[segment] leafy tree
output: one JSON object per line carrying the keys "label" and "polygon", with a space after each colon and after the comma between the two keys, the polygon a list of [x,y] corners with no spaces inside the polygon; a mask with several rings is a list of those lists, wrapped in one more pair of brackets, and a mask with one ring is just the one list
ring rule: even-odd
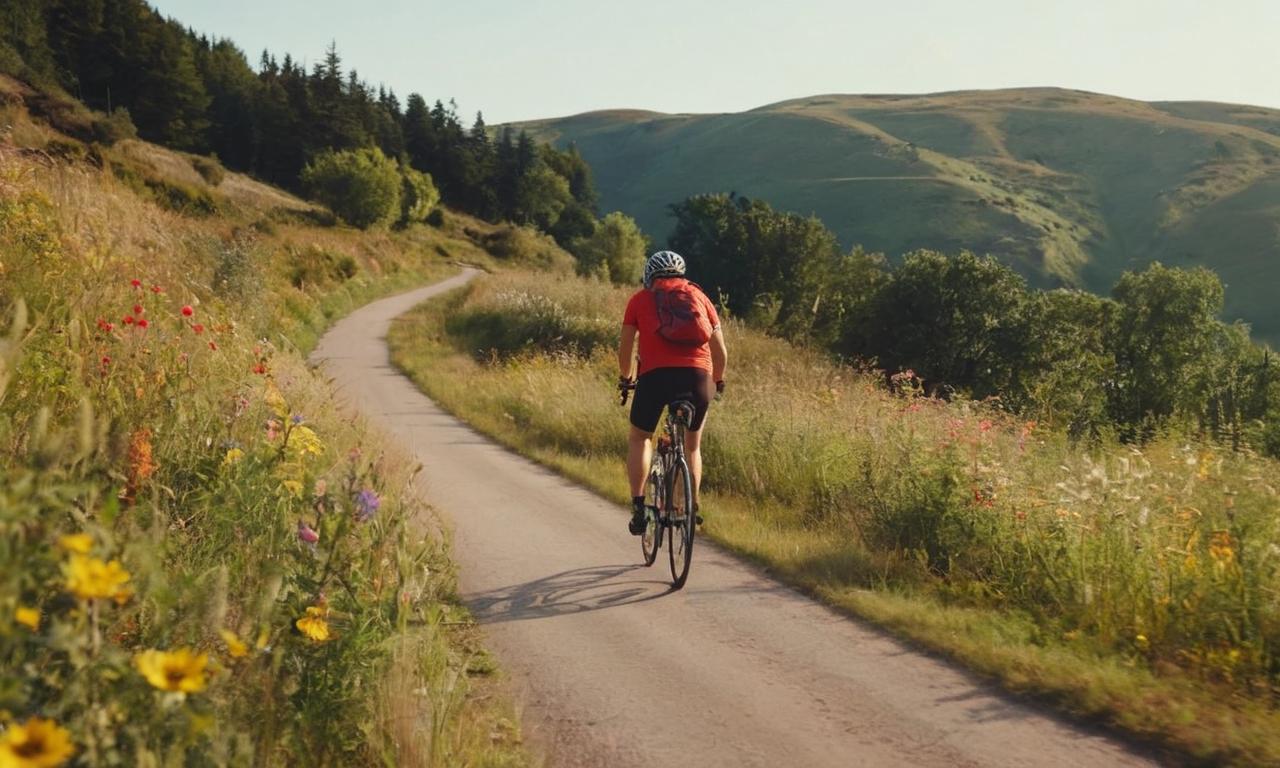
{"label": "leafy tree", "polygon": [[851,296],[849,285],[836,279],[836,271],[843,261],[835,236],[816,218],[774,211],[767,203],[730,194],[695,196],[671,207],[677,223],[669,242],[672,248],[692,258],[690,269],[713,295],[718,295],[729,310],[796,342],[810,338],[818,328],[830,340],[840,335],[831,318],[847,309],[838,303],[824,302],[823,296]]}
{"label": "leafy tree", "polygon": [[1021,379],[1023,390],[1011,405],[1031,412],[1048,424],[1065,427],[1074,438],[1093,435],[1106,425],[1109,396],[1115,389],[1116,363],[1106,332],[1107,325],[1118,308],[1114,301],[1081,291],[1059,289],[1031,294],[1028,310],[1029,317],[1027,355]]}
{"label": "leafy tree", "polygon": [[336,215],[353,226],[365,228],[390,222],[401,212],[402,177],[394,160],[389,159],[377,148],[369,147],[350,151],[326,151],[315,157],[305,168],[302,175],[303,184],[313,198],[328,206]]}
{"label": "leafy tree", "polygon": [[576,250],[578,273],[584,275],[596,275],[604,277],[618,284],[635,284],[639,282],[646,256],[646,239],[633,219],[620,212],[613,212],[604,217],[596,227],[594,233],[579,244]]}
{"label": "leafy tree", "polygon": [[533,224],[544,231],[549,229],[557,222],[561,213],[571,200],[568,181],[543,164],[535,163],[530,170],[522,175],[517,186],[517,207],[514,218],[518,222],[524,224]]}
{"label": "leafy tree", "polygon": [[866,330],[867,350],[888,370],[912,369],[936,390],[946,385],[978,399],[1014,393],[1020,396],[1021,376],[1028,350],[1028,293],[1023,278],[991,257],[979,257],[965,251],[956,257],[924,250],[908,254],[875,297]]}
{"label": "leafy tree", "polygon": [[1107,332],[1113,346],[1117,367],[1116,391],[1111,402],[1112,418],[1119,424],[1141,426],[1141,434],[1148,434],[1156,424],[1178,413],[1197,413],[1200,398],[1195,381],[1212,356],[1224,296],[1222,284],[1216,275],[1203,267],[1190,270],[1166,268],[1157,261],[1141,272],[1125,272],[1112,290],[1112,296],[1118,306]]}

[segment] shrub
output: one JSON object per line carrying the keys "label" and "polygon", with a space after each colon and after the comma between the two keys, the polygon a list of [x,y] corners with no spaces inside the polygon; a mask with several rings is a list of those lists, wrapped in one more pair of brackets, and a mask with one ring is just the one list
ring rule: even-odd
{"label": "shrub", "polygon": [[322,285],[334,282],[342,282],[354,276],[358,269],[355,261],[350,255],[338,254],[312,245],[303,249],[289,249],[290,283],[296,288],[301,289],[316,285]]}
{"label": "shrub", "polygon": [[353,226],[364,229],[389,223],[400,213],[403,182],[397,164],[375,147],[346,151],[326,151],[313,158],[303,170],[301,180],[311,197],[330,208],[337,216]]}
{"label": "shrub", "polygon": [[588,356],[596,349],[616,346],[618,339],[617,324],[599,317],[581,306],[568,306],[556,297],[518,290],[509,290],[489,295],[450,317],[446,325],[447,331],[458,338],[462,346],[483,358],[496,354],[504,357],[532,350],[542,352],[555,351]]}
{"label": "shrub", "polygon": [[195,156],[191,158],[191,165],[209,185],[216,187],[221,184],[227,173],[215,155],[209,157]]}
{"label": "shrub", "polygon": [[601,275],[618,284],[634,284],[640,281],[645,258],[646,241],[634,220],[620,212],[613,212],[603,218],[589,237],[579,243],[575,250],[578,259],[577,270],[580,275]]}
{"label": "shrub", "polygon": [[118,108],[108,114],[95,113],[92,119],[92,139],[107,146],[111,146],[120,141],[137,138],[137,130],[132,121],[128,110],[124,108]]}
{"label": "shrub", "polygon": [[530,227],[508,225],[488,234],[479,237],[479,242],[487,251],[500,260],[526,265],[540,269],[567,269],[572,261],[572,257],[561,249],[551,238]]}
{"label": "shrub", "polygon": [[440,196],[431,176],[405,165],[401,167],[402,181],[401,213],[400,224],[406,224],[426,222],[440,202]]}

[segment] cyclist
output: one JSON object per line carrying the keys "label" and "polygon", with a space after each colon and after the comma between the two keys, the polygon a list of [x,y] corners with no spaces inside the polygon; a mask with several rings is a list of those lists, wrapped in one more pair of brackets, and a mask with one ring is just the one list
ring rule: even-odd
{"label": "cyclist", "polygon": [[632,535],[641,535],[645,527],[644,486],[653,451],[653,436],[664,407],[676,399],[686,399],[695,406],[694,418],[686,431],[685,452],[693,481],[695,515],[697,511],[702,467],[700,443],[708,407],[715,394],[723,391],[727,350],[716,309],[699,287],[685,279],[686,263],[678,253],[665,250],[650,255],[643,269],[643,287],[630,298],[624,314],[619,352],[619,388],[624,391],[634,386],[635,393],[630,414],[627,469],[632,499],[632,518],[628,527]]}

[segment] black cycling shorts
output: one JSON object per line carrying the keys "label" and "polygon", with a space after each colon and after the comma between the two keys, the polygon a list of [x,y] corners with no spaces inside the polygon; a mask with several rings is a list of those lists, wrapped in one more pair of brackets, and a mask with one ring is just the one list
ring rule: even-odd
{"label": "black cycling shorts", "polygon": [[704,369],[691,367],[671,367],[654,369],[640,376],[637,381],[630,416],[630,423],[639,429],[652,434],[656,429],[664,407],[676,400],[686,400],[693,404],[695,411],[689,430],[696,431],[701,429],[709,405],[715,394],[714,385],[710,373]]}

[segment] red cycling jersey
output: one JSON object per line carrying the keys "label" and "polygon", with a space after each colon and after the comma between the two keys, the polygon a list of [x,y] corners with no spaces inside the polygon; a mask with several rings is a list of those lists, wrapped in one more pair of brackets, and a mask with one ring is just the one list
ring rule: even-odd
{"label": "red cycling jersey", "polygon": [[[623,325],[639,329],[638,376],[659,368],[682,367],[698,368],[712,372],[712,361],[709,343],[696,347],[677,344],[666,340],[657,333],[659,322],[656,303],[652,291],[642,288],[630,298],[624,314]],[[714,329],[720,328],[720,322],[713,303],[699,289],[696,293]],[[659,278],[653,281],[655,288],[668,288],[687,282],[684,278]]]}

